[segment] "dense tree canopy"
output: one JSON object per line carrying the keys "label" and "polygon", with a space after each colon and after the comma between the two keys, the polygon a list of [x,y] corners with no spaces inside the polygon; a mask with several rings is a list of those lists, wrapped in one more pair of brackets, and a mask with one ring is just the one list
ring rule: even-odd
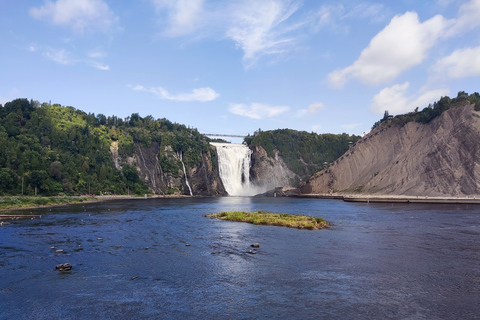
{"label": "dense tree canopy", "polygon": [[[137,144],[149,147],[154,141],[162,148],[169,146],[176,152],[183,152],[186,166],[191,167],[197,164],[200,160],[202,150],[208,150],[208,138],[201,135],[198,131],[164,119],[154,119],[151,115],[143,118],[136,112],[126,119],[100,114],[86,113],[71,107],[64,107],[57,104],[52,105],[45,103],[41,105],[36,101],[24,99],[16,99],[0,107],[0,194],[34,194],[36,188],[39,194],[47,195],[68,194],[92,194],[107,193],[124,194],[128,192],[137,193],[147,193],[148,189],[139,178],[135,168],[127,165],[120,170],[115,168],[110,150],[112,142],[118,142],[119,154],[125,158],[134,154]],[[164,164],[163,171],[178,174],[180,164],[167,159],[164,153],[160,153],[160,163]]]}
{"label": "dense tree canopy", "polygon": [[349,147],[350,142],[354,143],[360,138],[359,136],[344,134],[324,134],[310,133],[303,131],[299,131],[288,129],[279,129],[270,131],[256,131],[254,136],[249,136],[245,138],[245,142],[250,145],[263,147],[266,151],[269,157],[274,158],[276,154],[274,150],[278,150],[279,154],[290,169],[301,177],[305,178],[322,168],[324,161],[328,163],[332,162],[342,155]]}

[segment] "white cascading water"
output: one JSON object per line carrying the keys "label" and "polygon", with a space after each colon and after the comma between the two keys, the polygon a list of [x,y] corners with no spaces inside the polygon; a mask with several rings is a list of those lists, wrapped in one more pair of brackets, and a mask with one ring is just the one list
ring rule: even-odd
{"label": "white cascading water", "polygon": [[186,184],[189,190],[190,196],[193,196],[192,190],[188,181],[185,165],[183,161],[183,159],[182,152],[178,150],[177,155],[182,164],[183,169],[184,173],[185,179]]}
{"label": "white cascading water", "polygon": [[217,148],[220,177],[227,192],[231,196],[252,196],[258,193],[258,188],[251,184],[250,179],[250,174],[251,156],[252,152],[247,146],[242,144],[220,143],[210,143]]}

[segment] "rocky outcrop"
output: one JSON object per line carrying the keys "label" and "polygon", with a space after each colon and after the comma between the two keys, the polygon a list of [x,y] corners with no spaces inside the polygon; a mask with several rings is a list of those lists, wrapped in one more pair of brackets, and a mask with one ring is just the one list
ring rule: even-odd
{"label": "rocky outcrop", "polygon": [[301,178],[288,168],[277,150],[275,150],[275,157],[273,158],[268,157],[267,152],[260,146],[250,146],[253,152],[252,154],[250,174],[253,184],[260,186],[264,190],[269,190],[277,187],[286,186],[297,185]]}
{"label": "rocky outcrop", "polygon": [[[113,143],[110,148],[114,164],[117,169],[121,170],[123,165],[128,164],[135,167],[141,180],[148,186],[152,193],[161,195],[168,194],[177,194],[190,195],[190,191],[186,183],[188,179],[193,195],[210,196],[221,196],[227,194],[219,176],[218,167],[212,158],[209,150],[200,152],[200,161],[194,166],[187,166],[185,155],[181,157],[169,146],[162,148],[158,142],[152,142],[150,146],[146,147],[138,143],[135,144],[135,151],[133,156],[123,158],[119,156],[118,150],[118,146]],[[185,172],[183,170],[182,161],[186,164]],[[162,168],[162,166],[168,166],[168,168]]]}
{"label": "rocky outcrop", "polygon": [[450,196],[471,195],[480,194],[480,112],[474,111],[473,104],[447,110],[427,124],[410,122],[402,126],[386,123],[376,128],[359,141],[337,160],[332,163],[324,170],[318,172],[299,187],[303,194],[313,193],[317,194],[333,192],[387,194],[397,195]]}

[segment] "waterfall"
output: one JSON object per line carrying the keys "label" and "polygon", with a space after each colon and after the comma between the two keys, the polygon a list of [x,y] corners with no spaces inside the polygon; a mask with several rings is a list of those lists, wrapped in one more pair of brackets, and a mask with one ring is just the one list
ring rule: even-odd
{"label": "waterfall", "polygon": [[177,152],[178,157],[180,160],[182,164],[185,177],[185,182],[189,190],[191,196],[193,196],[192,190],[188,181],[187,177],[186,170],[183,160],[182,152],[180,151]]}
{"label": "waterfall", "polygon": [[250,181],[250,173],[251,157],[252,151],[245,145],[241,144],[219,143],[209,143],[217,148],[220,177],[227,192],[231,196],[251,196],[257,194],[257,189]]}

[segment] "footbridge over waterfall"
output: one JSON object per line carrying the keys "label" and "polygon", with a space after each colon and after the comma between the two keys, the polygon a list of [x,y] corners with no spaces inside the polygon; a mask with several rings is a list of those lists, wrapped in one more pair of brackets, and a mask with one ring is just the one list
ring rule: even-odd
{"label": "footbridge over waterfall", "polygon": [[244,138],[248,135],[232,134],[228,134],[210,133],[201,133],[204,135],[210,137],[227,137],[240,138]]}

